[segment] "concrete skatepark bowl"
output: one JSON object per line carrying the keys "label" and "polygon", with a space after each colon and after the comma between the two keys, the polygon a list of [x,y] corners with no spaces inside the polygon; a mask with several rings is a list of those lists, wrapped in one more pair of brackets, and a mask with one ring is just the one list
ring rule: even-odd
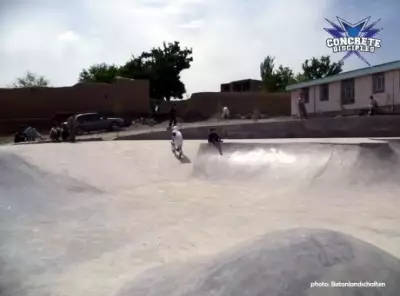
{"label": "concrete skatepark bowl", "polygon": [[[180,161],[171,153],[169,141],[122,141],[6,146],[0,147],[0,296],[51,295],[180,295],[253,295],[282,296],[323,295],[399,295],[400,288],[399,173],[399,146],[396,141],[352,139],[310,140],[265,140],[224,142],[219,150],[200,141],[185,141],[184,146],[185,157]],[[325,286],[311,287],[312,283],[331,283],[331,281],[384,283],[385,287],[337,287]]]}

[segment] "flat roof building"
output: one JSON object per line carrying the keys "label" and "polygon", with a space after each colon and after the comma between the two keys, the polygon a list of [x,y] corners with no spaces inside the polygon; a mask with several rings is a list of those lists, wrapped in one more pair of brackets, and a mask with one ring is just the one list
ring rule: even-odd
{"label": "flat roof building", "polygon": [[262,89],[262,80],[246,79],[244,80],[233,81],[229,83],[221,84],[221,88],[220,91],[223,92],[260,92]]}
{"label": "flat roof building", "polygon": [[287,86],[285,89],[291,93],[291,111],[292,115],[297,115],[297,99],[302,91],[303,92],[308,113],[338,112],[345,110],[357,111],[368,107],[371,94],[378,102],[379,106],[389,106],[394,108],[396,105],[400,105],[400,61],[391,62],[379,65],[341,73],[336,75],[314,80],[299,83]]}

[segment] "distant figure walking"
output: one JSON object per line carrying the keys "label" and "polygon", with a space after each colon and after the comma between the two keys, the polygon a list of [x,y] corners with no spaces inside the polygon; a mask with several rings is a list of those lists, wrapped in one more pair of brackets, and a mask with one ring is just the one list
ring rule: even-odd
{"label": "distant figure walking", "polygon": [[175,102],[171,107],[169,113],[169,126],[170,128],[174,126],[176,126],[177,122],[177,110]]}
{"label": "distant figure walking", "polygon": [[230,112],[227,106],[224,106],[222,112],[222,116],[221,116],[223,120],[225,119],[229,119],[230,115]]}
{"label": "distant figure walking", "polygon": [[301,93],[297,101],[298,113],[299,116],[301,120],[309,118],[308,117],[308,116],[305,104],[304,95],[305,94]]}
{"label": "distant figure walking", "polygon": [[376,115],[379,113],[379,108],[377,100],[372,96],[370,96],[369,111],[369,113],[367,114],[371,115],[369,116]]}

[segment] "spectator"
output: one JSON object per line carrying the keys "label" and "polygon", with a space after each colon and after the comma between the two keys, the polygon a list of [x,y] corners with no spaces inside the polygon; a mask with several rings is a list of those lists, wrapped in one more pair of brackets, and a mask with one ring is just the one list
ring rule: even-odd
{"label": "spectator", "polygon": [[67,141],[69,138],[69,131],[67,126],[64,122],[61,128],[61,135],[62,141]]}
{"label": "spectator", "polygon": [[61,137],[61,129],[58,124],[56,124],[51,128],[50,133],[49,135],[51,140],[54,141],[59,141]]}
{"label": "spectator", "polygon": [[369,113],[367,114],[371,115],[369,116],[376,115],[379,113],[379,108],[377,100],[372,96],[370,96],[369,111]]}
{"label": "spectator", "polygon": [[76,117],[74,116],[72,116],[68,118],[67,123],[68,130],[69,134],[69,138],[71,142],[75,142],[76,140],[76,134],[77,124]]}
{"label": "spectator", "polygon": [[227,106],[224,106],[222,112],[222,119],[229,119],[230,113],[230,112]]}
{"label": "spectator", "polygon": [[14,138],[14,143],[18,143],[27,141],[27,138],[25,133],[23,132],[25,131],[19,131],[15,133]]}
{"label": "spectator", "polygon": [[172,126],[176,126],[177,122],[177,110],[175,102],[171,107],[169,113],[169,127],[171,128]]}
{"label": "spectator", "polygon": [[27,138],[27,141],[36,141],[37,138],[40,138],[40,140],[44,140],[43,136],[34,128],[29,126],[29,127],[26,128],[24,132]]}
{"label": "spectator", "polygon": [[307,119],[308,117],[308,116],[305,104],[304,95],[303,93],[300,93],[300,95],[297,101],[298,112],[300,119]]}

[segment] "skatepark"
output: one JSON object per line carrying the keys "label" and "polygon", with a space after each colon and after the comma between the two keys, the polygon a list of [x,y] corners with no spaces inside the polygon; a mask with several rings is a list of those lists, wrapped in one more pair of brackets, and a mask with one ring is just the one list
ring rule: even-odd
{"label": "skatepark", "polygon": [[[399,162],[400,144],[395,140],[347,139],[226,140],[219,149],[199,140],[184,141],[184,159],[175,159],[166,140],[142,141],[113,141],[28,145],[0,145],[0,295],[117,295],[266,295],[270,296],[333,295],[398,295],[400,283],[399,183]],[[313,282],[328,283],[332,281],[385,283],[384,287],[310,287]]]}

